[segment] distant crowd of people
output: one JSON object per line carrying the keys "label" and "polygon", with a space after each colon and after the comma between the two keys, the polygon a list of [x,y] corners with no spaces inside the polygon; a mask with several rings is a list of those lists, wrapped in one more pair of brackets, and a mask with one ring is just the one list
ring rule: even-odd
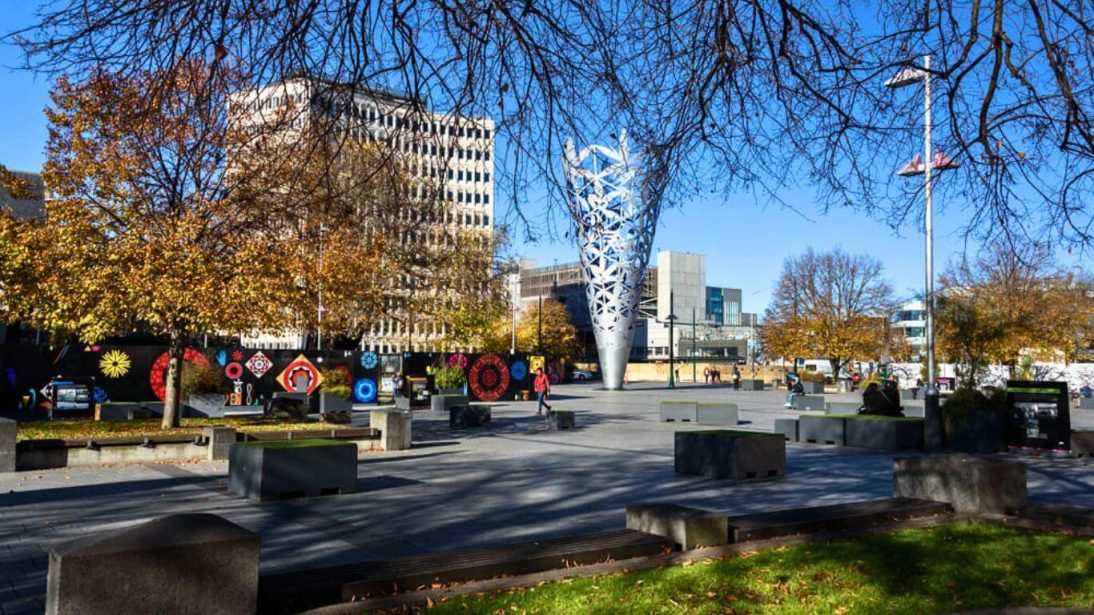
{"label": "distant crowd of people", "polygon": [[[704,382],[708,384],[722,383],[721,371],[719,368],[709,366],[704,368],[703,374],[704,376]],[[741,378],[741,374],[738,368],[734,367],[732,371],[732,383],[735,390],[739,390]]]}

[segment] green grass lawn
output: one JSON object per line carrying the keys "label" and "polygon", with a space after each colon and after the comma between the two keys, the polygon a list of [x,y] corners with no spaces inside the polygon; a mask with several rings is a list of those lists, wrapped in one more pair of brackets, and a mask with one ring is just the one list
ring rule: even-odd
{"label": "green grass lawn", "polygon": [[74,439],[139,436],[198,435],[203,427],[217,425],[231,426],[242,432],[298,430],[337,429],[350,426],[323,422],[298,422],[258,417],[225,417],[221,418],[182,418],[180,428],[160,429],[160,419],[143,420],[65,421],[22,422],[18,425],[17,440],[46,439]]}
{"label": "green grass lawn", "polygon": [[848,614],[935,613],[1007,606],[1094,606],[1094,541],[1060,534],[1035,533],[981,524],[965,524],[928,529],[920,529],[822,544],[809,544],[652,570],[551,583],[491,595],[454,598],[436,605],[429,613],[647,614],[800,613]]}

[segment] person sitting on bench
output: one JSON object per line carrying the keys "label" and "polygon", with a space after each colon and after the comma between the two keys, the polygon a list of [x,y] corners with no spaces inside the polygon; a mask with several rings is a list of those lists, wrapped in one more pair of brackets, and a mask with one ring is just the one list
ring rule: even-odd
{"label": "person sitting on bench", "polygon": [[877,383],[871,382],[863,393],[863,404],[858,414],[886,416],[903,416],[899,402],[899,395],[894,386],[887,385],[884,389],[880,388]]}
{"label": "person sitting on bench", "polygon": [[794,408],[794,401],[796,396],[804,394],[804,388],[799,379],[794,379],[788,387],[789,391],[786,404],[783,406],[789,408]]}

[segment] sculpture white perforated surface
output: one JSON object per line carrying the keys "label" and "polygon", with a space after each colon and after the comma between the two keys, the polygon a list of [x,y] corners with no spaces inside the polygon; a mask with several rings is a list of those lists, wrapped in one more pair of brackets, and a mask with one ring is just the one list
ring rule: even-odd
{"label": "sculpture white perforated surface", "polygon": [[599,145],[589,145],[578,152],[570,139],[566,143],[564,164],[569,190],[569,208],[576,227],[576,237],[585,275],[587,295],[605,389],[621,389],[634,332],[634,325],[658,216],[658,197],[650,193],[637,156],[632,156],[628,148],[626,132],[621,131],[618,150]]}

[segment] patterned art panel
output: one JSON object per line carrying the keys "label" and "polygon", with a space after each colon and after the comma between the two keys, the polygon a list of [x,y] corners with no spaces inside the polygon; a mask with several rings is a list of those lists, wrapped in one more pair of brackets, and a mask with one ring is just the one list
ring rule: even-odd
{"label": "patterned art panel", "polygon": [[[523,389],[529,388],[537,358],[521,354],[509,355],[462,353],[416,353],[407,355],[386,355],[357,351],[311,351],[208,347],[186,349],[184,360],[188,363],[206,367],[222,381],[222,387],[231,402],[246,405],[261,405],[275,393],[287,390],[286,384],[303,386],[312,391],[320,390],[320,370],[336,371],[351,387],[356,403],[377,403],[381,394],[388,394],[381,387],[397,372],[418,376],[425,375],[427,367],[460,366],[469,378],[468,392],[471,398],[480,401],[512,400]],[[41,391],[55,377],[93,381],[93,394],[98,399],[113,402],[136,402],[161,400],[165,397],[167,357],[165,346],[70,345],[57,348],[19,345],[0,345],[0,415],[18,418],[33,409],[40,409],[46,399]]]}

